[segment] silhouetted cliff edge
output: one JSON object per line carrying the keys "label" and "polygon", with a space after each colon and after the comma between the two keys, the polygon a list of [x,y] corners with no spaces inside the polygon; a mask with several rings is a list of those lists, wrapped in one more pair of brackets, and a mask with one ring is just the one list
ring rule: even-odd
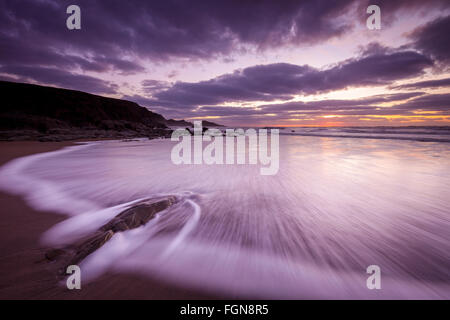
{"label": "silhouetted cliff edge", "polygon": [[51,141],[93,138],[121,138],[144,137],[152,138],[171,135],[166,125],[167,120],[162,116],[132,102],[118,99],[109,98],[78,91],[28,84],[0,81],[1,106],[0,111],[0,140],[34,140]]}

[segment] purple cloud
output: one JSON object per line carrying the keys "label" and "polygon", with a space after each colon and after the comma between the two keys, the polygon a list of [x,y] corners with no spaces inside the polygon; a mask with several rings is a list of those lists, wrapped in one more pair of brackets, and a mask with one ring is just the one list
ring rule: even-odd
{"label": "purple cloud", "polygon": [[404,109],[423,110],[428,110],[443,111],[450,112],[450,96],[449,92],[444,94],[431,94],[421,97],[412,100],[400,105],[396,106],[396,107]]}
{"label": "purple cloud", "polygon": [[414,51],[372,52],[365,52],[362,56],[344,61],[323,71],[309,66],[301,66],[283,63],[253,66],[206,81],[194,83],[178,82],[168,89],[157,93],[153,95],[152,105],[157,105],[176,108],[191,108],[201,105],[213,105],[228,102],[290,100],[295,95],[307,95],[353,87],[381,85],[389,84],[396,80],[414,77],[422,74],[426,68],[433,65],[432,61],[425,56]]}
{"label": "purple cloud", "polygon": [[[269,0],[253,1],[226,0],[220,1],[201,0],[185,1],[168,0],[164,1],[148,1],[130,0],[125,3],[119,0],[102,1],[98,0],[78,0],[74,2],[82,8],[82,29],[76,32],[65,29],[66,9],[74,1],[64,0],[33,1],[29,0],[5,0],[0,3],[0,42],[8,41],[12,47],[1,55],[1,59],[16,59],[15,63],[25,63],[30,59],[48,63],[52,63],[42,48],[55,55],[88,56],[93,68],[98,64],[123,71],[133,72],[141,69],[139,64],[124,60],[125,56],[138,57],[145,59],[167,60],[175,57],[209,59],[215,59],[219,55],[227,55],[245,45],[255,46],[259,49],[274,48],[288,44],[304,46],[322,42],[341,35],[352,30],[355,20],[360,22],[366,18],[365,8],[371,1],[339,0],[335,1],[315,0],[287,0],[282,2]],[[436,8],[445,1],[382,1],[378,3],[387,17],[401,11],[422,8]]]}
{"label": "purple cloud", "polygon": [[[267,115],[270,114],[270,120],[277,120],[292,118],[292,114],[303,114],[311,117],[331,114],[336,115],[354,116],[375,115],[404,115],[402,116],[415,115],[414,111],[434,111],[441,115],[446,115],[450,114],[450,94],[426,94],[423,92],[406,92],[402,93],[368,96],[360,99],[332,100],[329,99],[317,101],[298,101],[279,104],[258,105],[253,107],[227,106],[205,106],[200,108],[188,109],[177,109],[159,108],[158,111],[176,118],[184,118],[213,116],[235,121],[240,121],[245,119],[255,121],[258,119],[267,119]],[[126,97],[129,99],[145,105],[146,100],[138,97]],[[401,101],[408,100],[389,107],[381,107],[382,103]]]}
{"label": "purple cloud", "polygon": [[430,22],[414,31],[411,36],[414,41],[414,47],[429,55],[435,59],[446,63],[450,61],[450,43],[448,39],[450,32],[450,15],[448,16],[439,18]]}
{"label": "purple cloud", "polygon": [[432,80],[415,82],[413,83],[396,86],[393,86],[392,89],[418,89],[431,88],[450,87],[450,78],[446,78],[444,79]]}

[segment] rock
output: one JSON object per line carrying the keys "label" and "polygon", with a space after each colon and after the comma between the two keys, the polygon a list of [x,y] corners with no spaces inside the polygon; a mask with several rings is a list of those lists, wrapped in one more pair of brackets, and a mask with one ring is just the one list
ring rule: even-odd
{"label": "rock", "polygon": [[120,213],[107,223],[100,228],[93,234],[78,241],[77,242],[62,249],[61,248],[48,250],[45,254],[45,258],[50,261],[58,261],[63,262],[64,267],[60,270],[60,274],[65,274],[66,266],[77,264],[90,254],[101,247],[112,238],[115,233],[133,229],[142,226],[152,219],[157,213],[162,211],[173,205],[178,199],[173,196],[168,197],[144,200],[125,210]]}
{"label": "rock", "polygon": [[151,200],[144,201],[126,210],[119,214],[109,222],[100,228],[99,230],[105,231],[108,230],[112,230],[114,233],[117,232],[133,229],[145,224],[154,217],[155,214],[167,208],[175,203],[176,199],[175,197],[170,197],[159,201]]}

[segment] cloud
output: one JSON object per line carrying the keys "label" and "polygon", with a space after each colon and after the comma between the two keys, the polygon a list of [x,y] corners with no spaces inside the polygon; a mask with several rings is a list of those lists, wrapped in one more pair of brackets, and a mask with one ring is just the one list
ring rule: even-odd
{"label": "cloud", "polygon": [[425,110],[444,111],[450,112],[450,92],[445,94],[431,94],[411,100],[395,107],[399,108],[404,109],[421,110]]}
{"label": "cloud", "polygon": [[447,63],[450,61],[450,42],[448,39],[450,32],[450,15],[436,19],[417,29],[412,33],[411,37],[414,41],[413,45],[419,50],[429,55],[435,59]]}
{"label": "cloud", "polygon": [[111,71],[117,71],[123,74],[130,74],[145,71],[145,69],[137,63],[121,58],[110,57],[102,55],[86,56],[65,52],[64,50],[57,50],[53,47],[58,43],[53,44],[49,43],[45,45],[39,41],[39,38],[33,39],[12,36],[4,33],[0,33],[0,45],[2,49],[0,52],[0,64],[17,64],[31,66],[48,66],[67,69],[80,69],[84,71],[102,72]]}
{"label": "cloud", "polygon": [[166,81],[150,80],[144,80],[141,82],[141,86],[143,90],[146,94],[154,94],[161,91],[169,88],[170,87],[170,83]]}
{"label": "cloud", "polygon": [[257,107],[266,113],[286,111],[312,111],[323,110],[327,112],[332,112],[340,110],[371,109],[379,108],[379,105],[386,103],[411,99],[415,97],[422,96],[425,92],[411,92],[407,93],[402,93],[378,95],[357,99],[336,99],[332,100],[328,99],[316,101],[307,101],[309,102],[297,101],[279,104],[261,105]]}
{"label": "cloud", "polygon": [[[15,63],[33,59],[46,63],[52,62],[44,55],[30,56],[43,51],[40,47],[54,53],[89,58],[93,68],[107,65],[123,72],[133,72],[140,69],[139,64],[132,63],[123,57],[165,61],[174,58],[207,59],[216,59],[247,47],[254,47],[260,50],[288,45],[306,46],[323,42],[350,32],[357,21],[361,24],[366,17],[365,9],[371,1],[341,0],[332,1],[318,0],[295,0],[275,1],[271,0],[249,1],[233,0],[151,1],[129,0],[125,2],[121,0],[79,0],[75,2],[81,7],[82,19],[81,29],[75,32],[67,30],[65,23],[67,17],[66,8],[74,2],[67,0],[49,0],[43,1],[21,0],[5,0],[0,2],[0,41],[11,40],[20,43],[2,54],[2,58],[12,58],[18,53]],[[420,8],[436,8],[441,1],[383,1],[379,4],[387,17],[398,12]]]}
{"label": "cloud", "polygon": [[[448,108],[450,102],[449,95],[427,95],[423,92],[405,92],[403,93],[377,95],[356,99],[329,99],[314,101],[296,101],[277,104],[265,104],[248,107],[236,106],[207,106],[191,109],[180,109],[160,108],[156,111],[162,112],[169,117],[182,118],[203,118],[208,116],[219,117],[223,119],[233,119],[250,117],[252,121],[259,118],[266,119],[269,114],[271,119],[288,119],[296,115],[300,114],[304,117],[308,116],[313,117],[330,114],[351,116],[364,115],[413,115],[415,111],[425,110],[432,111],[445,112],[450,111]],[[143,104],[150,102],[154,104],[154,100],[146,101],[137,97],[127,97],[127,99]],[[392,106],[381,106],[388,103]]]}
{"label": "cloud", "polygon": [[[67,30],[64,23],[67,18],[66,9],[73,2],[65,0],[32,1],[28,0],[0,1],[0,62],[5,63],[12,61],[16,64],[30,65],[35,64],[57,67],[79,67],[86,71],[103,71],[111,69],[126,73],[142,71],[142,66],[123,57],[149,59],[166,60],[179,57],[184,58],[211,59],[216,54],[228,54],[241,45],[254,45],[260,47],[272,47],[284,43],[312,43],[340,35],[345,31],[344,26],[333,24],[333,16],[339,15],[351,4],[350,0],[335,1],[331,4],[318,1],[284,1],[280,3],[269,1],[246,2],[238,1],[146,1],[130,0],[126,2],[115,0],[104,1],[96,0],[80,0],[76,3],[81,7],[82,19],[82,29],[75,32]],[[314,19],[314,27],[310,22]]]}
{"label": "cloud", "polygon": [[[441,117],[450,116],[450,94],[427,94],[423,92],[402,92],[393,94],[374,95],[358,99],[330,99],[314,101],[299,101],[276,104],[265,104],[248,107],[236,106],[206,106],[189,109],[175,109],[160,107],[150,107],[151,110],[164,114],[166,118],[172,118],[181,119],[215,117],[216,122],[233,125],[263,125],[281,123],[291,125],[296,124],[321,123],[323,116],[334,115],[343,123],[349,123],[358,124],[361,117],[375,121],[385,121],[385,117],[404,117],[402,121],[407,121],[408,117],[413,117],[417,121],[423,114],[423,120],[428,120],[422,112],[432,112],[432,115]],[[128,96],[123,98],[143,105],[147,103],[154,104],[154,100],[136,96]],[[387,103],[391,106],[382,106]]]}
{"label": "cloud", "polygon": [[446,78],[444,79],[432,80],[416,82],[397,86],[393,86],[392,89],[419,89],[432,88],[449,87],[450,85],[450,78]]}
{"label": "cloud", "polygon": [[253,66],[206,81],[201,81],[196,83],[178,82],[168,89],[154,94],[152,104],[169,107],[191,109],[196,106],[222,104],[226,102],[267,101],[288,100],[297,95],[309,95],[353,87],[385,85],[397,80],[411,78],[422,74],[426,68],[433,65],[432,61],[425,56],[414,51],[378,51],[368,50],[358,57],[341,62],[327,69],[321,70],[305,65],[301,66],[283,63]]}
{"label": "cloud", "polygon": [[340,35],[350,29],[349,21],[345,24],[335,19],[343,14],[355,2],[351,0],[325,1],[290,1],[276,2],[268,0],[256,1],[239,1],[235,0],[217,1],[184,1],[167,0],[162,2],[130,0],[125,3],[119,0],[102,1],[98,0],[78,0],[82,15],[82,29],[77,32],[70,32],[65,27],[66,9],[72,2],[64,0],[30,1],[19,0],[15,1],[4,0],[1,5],[2,26],[6,32],[17,36],[26,34],[38,36],[33,43],[40,40],[64,48],[73,47],[106,56],[113,54],[119,55],[125,51],[136,53],[141,56],[162,59],[179,56],[184,57],[211,58],[210,54],[228,53],[238,44],[252,44],[262,48],[275,46],[288,43],[311,44]]}

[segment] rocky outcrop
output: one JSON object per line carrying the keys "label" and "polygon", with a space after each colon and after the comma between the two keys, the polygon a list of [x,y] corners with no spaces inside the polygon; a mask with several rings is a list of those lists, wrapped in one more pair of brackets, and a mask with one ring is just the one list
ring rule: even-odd
{"label": "rocky outcrop", "polygon": [[90,254],[104,245],[116,233],[137,228],[145,224],[155,217],[157,213],[162,211],[175,204],[177,200],[174,196],[163,198],[155,198],[142,201],[127,209],[120,213],[110,221],[101,227],[91,235],[79,240],[75,243],[65,247],[48,250],[45,254],[45,258],[49,261],[55,261],[61,264],[60,272],[63,272],[67,266],[77,264]]}
{"label": "rocky outcrop", "polygon": [[59,141],[81,139],[147,137],[151,138],[171,135],[166,125],[166,119],[162,116],[147,109],[131,101],[109,98],[78,91],[28,84],[0,81],[0,91],[2,98],[2,106],[0,110],[0,140],[26,140]]}

